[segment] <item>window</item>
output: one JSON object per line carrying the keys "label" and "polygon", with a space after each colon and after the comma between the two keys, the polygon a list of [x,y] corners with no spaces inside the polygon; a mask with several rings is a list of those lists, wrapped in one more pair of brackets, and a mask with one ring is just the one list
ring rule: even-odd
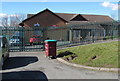
{"label": "window", "polygon": [[79,37],[80,35],[80,30],[74,30],[74,37]]}

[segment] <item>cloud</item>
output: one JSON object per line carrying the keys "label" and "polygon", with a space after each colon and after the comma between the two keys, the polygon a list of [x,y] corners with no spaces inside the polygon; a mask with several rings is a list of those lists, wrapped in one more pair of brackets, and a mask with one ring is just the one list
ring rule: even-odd
{"label": "cloud", "polygon": [[113,10],[118,10],[118,6],[119,8],[118,4],[114,4],[109,2],[103,2],[101,5],[104,7],[108,7],[112,9]]}
{"label": "cloud", "polygon": [[7,17],[17,17],[21,15],[10,14],[12,15],[1,13],[0,14],[0,18]]}
{"label": "cloud", "polygon": [[40,2],[49,2],[46,0],[40,0]]}
{"label": "cloud", "polygon": [[0,13],[0,17],[6,17],[7,15],[8,14]]}
{"label": "cloud", "polygon": [[10,15],[7,16],[11,17],[19,17],[21,15],[17,15],[14,14]]}

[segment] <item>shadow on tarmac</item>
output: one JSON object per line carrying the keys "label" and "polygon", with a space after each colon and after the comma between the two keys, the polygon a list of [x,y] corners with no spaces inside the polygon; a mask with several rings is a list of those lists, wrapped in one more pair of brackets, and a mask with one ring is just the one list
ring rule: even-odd
{"label": "shadow on tarmac", "polygon": [[2,73],[2,81],[48,81],[47,77],[43,72],[39,71],[20,71],[16,72],[8,72]]}
{"label": "shadow on tarmac", "polygon": [[12,69],[22,67],[27,65],[38,61],[38,58],[33,56],[24,56],[22,57],[11,57],[6,60],[2,68],[2,70]]}

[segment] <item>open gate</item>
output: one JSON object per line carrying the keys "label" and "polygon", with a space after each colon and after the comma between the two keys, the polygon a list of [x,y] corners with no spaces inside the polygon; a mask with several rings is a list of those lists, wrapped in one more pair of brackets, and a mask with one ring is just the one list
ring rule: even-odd
{"label": "open gate", "polygon": [[13,51],[38,51],[43,50],[44,46],[44,41],[43,30],[38,28],[39,29],[31,29],[33,28],[26,29],[23,27],[6,27],[2,28],[2,35],[5,35],[7,37],[9,44],[10,48],[9,46],[10,49],[8,50]]}

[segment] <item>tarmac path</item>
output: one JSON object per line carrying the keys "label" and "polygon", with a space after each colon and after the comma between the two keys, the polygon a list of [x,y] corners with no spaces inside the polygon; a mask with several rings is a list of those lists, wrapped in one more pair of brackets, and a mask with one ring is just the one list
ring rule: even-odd
{"label": "tarmac path", "polygon": [[110,72],[94,71],[86,69],[73,67],[62,63],[55,59],[49,59],[45,57],[45,53],[42,51],[40,52],[11,52],[10,54],[10,58],[6,61],[4,66],[2,67],[4,68],[0,71],[2,74],[2,78],[5,79],[118,79],[118,73]]}

